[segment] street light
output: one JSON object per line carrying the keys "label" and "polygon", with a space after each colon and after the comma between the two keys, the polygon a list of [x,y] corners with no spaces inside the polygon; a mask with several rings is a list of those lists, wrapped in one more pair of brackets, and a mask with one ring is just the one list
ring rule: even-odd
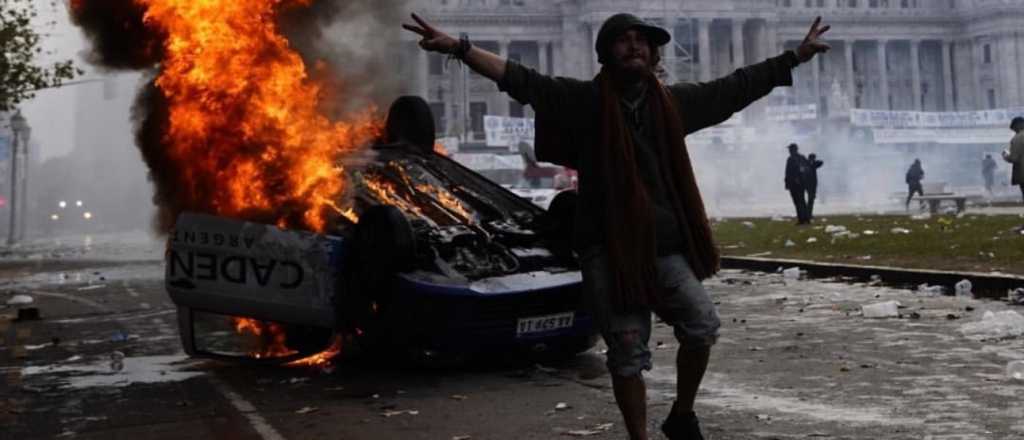
{"label": "street light", "polygon": [[11,157],[10,162],[11,169],[10,208],[10,218],[7,244],[12,245],[16,242],[17,209],[20,202],[20,198],[17,189],[18,155],[19,150],[23,141],[22,136],[27,132],[29,128],[25,119],[19,109],[10,119],[10,126],[14,136],[13,140]]}

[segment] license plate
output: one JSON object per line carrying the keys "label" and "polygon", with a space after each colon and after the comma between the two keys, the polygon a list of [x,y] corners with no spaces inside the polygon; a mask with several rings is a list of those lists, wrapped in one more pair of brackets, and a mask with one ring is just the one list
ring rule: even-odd
{"label": "license plate", "polygon": [[517,333],[517,337],[520,337],[532,334],[542,333],[565,328],[572,328],[574,321],[574,312],[567,312],[558,314],[544,316],[521,318],[518,320]]}

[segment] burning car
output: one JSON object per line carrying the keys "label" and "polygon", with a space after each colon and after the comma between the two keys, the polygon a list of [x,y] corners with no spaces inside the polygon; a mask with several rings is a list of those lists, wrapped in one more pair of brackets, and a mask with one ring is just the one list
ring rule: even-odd
{"label": "burning car", "polygon": [[[184,350],[195,356],[236,359],[257,357],[272,362],[295,362],[329,347],[335,352],[347,341],[399,348],[426,357],[494,352],[536,352],[572,354],[591,348],[596,341],[591,319],[581,308],[581,275],[568,243],[575,193],[560,193],[545,211],[434,150],[433,117],[425,100],[402,96],[391,106],[383,136],[359,166],[345,166],[350,188],[344,206],[351,206],[333,227],[318,233],[191,212],[181,213],[168,239],[166,258],[166,288],[177,307]],[[249,347],[229,346],[222,341],[235,334],[247,335]]]}

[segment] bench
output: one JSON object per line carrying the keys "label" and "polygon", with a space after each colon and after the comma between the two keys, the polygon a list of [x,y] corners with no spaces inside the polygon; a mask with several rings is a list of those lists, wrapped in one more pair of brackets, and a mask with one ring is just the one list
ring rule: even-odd
{"label": "bench", "polygon": [[928,183],[923,183],[922,187],[924,195],[913,198],[922,203],[928,203],[930,214],[938,214],[940,206],[944,201],[950,201],[954,203],[958,214],[966,210],[966,204],[968,200],[980,199],[982,197],[978,195],[972,195],[958,194],[950,191],[947,182],[932,182]]}

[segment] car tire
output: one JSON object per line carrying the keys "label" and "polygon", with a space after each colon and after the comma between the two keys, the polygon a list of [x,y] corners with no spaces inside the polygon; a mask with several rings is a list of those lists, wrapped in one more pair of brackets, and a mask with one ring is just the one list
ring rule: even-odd
{"label": "car tire", "polygon": [[559,193],[554,197],[549,205],[546,216],[546,232],[548,247],[552,254],[566,262],[575,261],[572,244],[575,228],[575,218],[578,201],[578,193],[574,190],[567,190]]}
{"label": "car tire", "polygon": [[430,106],[424,99],[418,96],[401,96],[394,101],[389,109],[385,127],[386,139],[388,143],[405,143],[413,146],[425,153],[433,153],[436,140],[434,119]]}

